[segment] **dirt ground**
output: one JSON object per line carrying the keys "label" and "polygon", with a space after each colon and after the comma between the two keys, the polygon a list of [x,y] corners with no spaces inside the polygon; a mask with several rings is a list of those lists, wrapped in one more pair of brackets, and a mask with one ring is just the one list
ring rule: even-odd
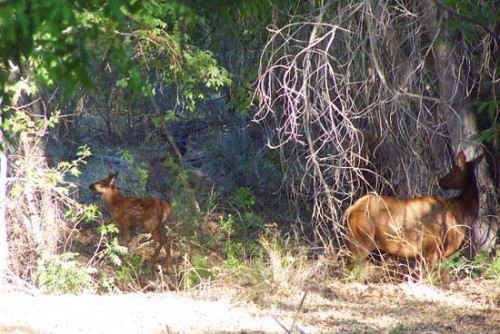
{"label": "dirt ground", "polygon": [[465,279],[454,283],[447,290],[416,283],[386,284],[375,284],[345,283],[333,281],[320,291],[308,291],[302,306],[298,312],[303,293],[288,297],[268,296],[265,308],[242,302],[235,302],[238,292],[224,293],[217,289],[210,289],[204,292],[186,293],[100,295],[48,295],[36,293],[3,292],[0,296],[0,333],[224,333],[286,333],[295,321],[296,333],[500,333],[500,285],[498,281],[474,280]]}

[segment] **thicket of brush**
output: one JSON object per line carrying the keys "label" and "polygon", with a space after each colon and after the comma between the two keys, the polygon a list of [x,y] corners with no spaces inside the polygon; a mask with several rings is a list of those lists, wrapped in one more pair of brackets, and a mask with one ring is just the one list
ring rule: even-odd
{"label": "thicket of brush", "polygon": [[[61,292],[162,291],[224,286],[244,287],[246,298],[257,301],[267,292],[285,294],[321,285],[327,279],[398,281],[402,279],[418,279],[434,283],[439,272],[419,262],[374,255],[375,268],[360,267],[345,249],[342,212],[361,195],[373,191],[406,197],[439,192],[436,179],[447,170],[458,148],[467,149],[468,155],[484,149],[487,162],[478,172],[482,183],[481,213],[472,236],[478,255],[465,250],[442,264],[457,278],[465,275],[499,279],[500,259],[494,253],[498,231],[498,84],[498,42],[494,37],[499,23],[479,6],[467,9],[472,19],[461,25],[461,4],[436,6],[433,1],[386,3],[331,1],[314,7],[289,1],[239,3],[221,8],[221,16],[207,4],[194,1],[187,4],[151,2],[148,6],[118,10],[128,24],[115,23],[114,8],[108,8],[107,26],[101,22],[103,12],[87,1],[68,9],[75,28],[59,27],[62,21],[43,15],[61,4],[48,2],[38,4],[37,21],[0,16],[0,24],[27,24],[17,31],[28,32],[38,23],[39,33],[19,51],[2,39],[0,77],[9,106],[2,106],[1,147],[9,162],[6,207],[8,270],[5,278],[9,283]],[[142,231],[138,231],[129,248],[119,244],[117,232],[99,198],[92,195],[87,186],[107,175],[110,170],[120,172],[118,187],[126,195],[160,197],[172,204],[172,222],[168,230],[174,238],[175,273],[167,274],[162,268],[147,266],[153,244]],[[80,46],[90,52],[81,57],[71,38],[74,31],[81,33]],[[39,36],[46,36],[43,46],[35,48]],[[497,11],[490,1],[481,2],[484,7]],[[17,57],[5,58],[9,50]],[[266,24],[255,26],[256,18]],[[474,15],[483,15],[479,24]],[[58,56],[67,51],[72,57]],[[53,25],[41,24],[54,19]]]}

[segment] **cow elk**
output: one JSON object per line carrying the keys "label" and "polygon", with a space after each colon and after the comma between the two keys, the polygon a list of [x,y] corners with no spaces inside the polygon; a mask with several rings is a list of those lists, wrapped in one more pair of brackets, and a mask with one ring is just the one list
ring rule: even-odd
{"label": "cow elk", "polygon": [[399,258],[424,259],[427,266],[440,263],[443,258],[447,258],[457,251],[465,238],[466,229],[471,227],[477,218],[479,209],[479,194],[475,169],[482,159],[483,154],[471,161],[466,161],[465,153],[461,152],[456,157],[456,164],[447,175],[438,180],[440,187],[444,189],[455,189],[463,191],[458,197],[449,198],[438,196],[429,196],[404,199],[390,196],[379,196],[375,194],[367,194],[356,201],[344,214],[344,219],[346,223],[347,245],[350,252],[364,260],[373,250],[388,253]]}
{"label": "cow elk", "polygon": [[171,210],[171,206],[167,203],[155,198],[142,198],[122,196],[115,185],[116,178],[118,173],[110,173],[108,177],[90,185],[90,189],[94,192],[100,194],[102,199],[110,213],[113,221],[120,231],[122,242],[129,244],[131,237],[131,228],[136,226],[141,227],[148,231],[153,239],[158,243],[157,247],[152,258],[152,262],[155,263],[163,246],[166,253],[167,268],[170,269],[172,265],[170,246],[172,242],[165,232],[165,225],[169,217]]}

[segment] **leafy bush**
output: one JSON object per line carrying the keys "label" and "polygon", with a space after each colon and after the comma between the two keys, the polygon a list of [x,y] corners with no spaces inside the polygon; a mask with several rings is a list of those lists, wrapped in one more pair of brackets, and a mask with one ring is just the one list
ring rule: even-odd
{"label": "leafy bush", "polygon": [[75,258],[80,254],[67,252],[59,255],[44,254],[41,256],[37,270],[37,278],[39,286],[45,288],[52,293],[75,293],[90,290],[94,290],[94,282],[92,276],[96,271],[92,268],[88,268],[81,265]]}
{"label": "leafy bush", "polygon": [[267,193],[271,193],[278,189],[281,184],[282,177],[280,165],[274,162],[268,149],[265,148],[263,143],[258,141],[252,140],[248,131],[237,128],[230,132],[225,133],[221,136],[211,145],[210,152],[209,167],[213,174],[222,181],[222,186],[230,192],[239,191],[241,196],[244,196],[247,189],[259,189]]}
{"label": "leafy bush", "polygon": [[488,262],[485,266],[485,276],[493,278],[497,283],[500,283],[500,255],[497,255]]}
{"label": "leafy bush", "polygon": [[250,188],[248,187],[239,187],[236,191],[235,195],[229,197],[230,202],[239,210],[246,210],[250,209],[254,206],[256,202],[256,198],[254,194]]}
{"label": "leafy bush", "polygon": [[487,252],[477,254],[474,259],[470,260],[464,257],[461,252],[457,252],[449,257],[442,265],[442,267],[447,268],[451,271],[451,273],[457,276],[465,275],[472,278],[484,277],[488,278],[492,278],[496,280],[500,280],[500,256],[498,256],[491,258]]}
{"label": "leafy bush", "polygon": [[[12,114],[8,121],[2,125],[13,137],[6,143],[6,150],[9,154],[9,170],[11,178],[8,189],[2,189],[8,191],[7,202],[8,216],[7,227],[9,234],[9,263],[11,271],[22,278],[30,280],[33,278],[24,276],[27,271],[25,267],[35,267],[39,265],[39,258],[41,253],[45,254],[44,262],[49,253],[57,258],[61,244],[68,244],[74,228],[80,221],[91,219],[95,214],[95,207],[82,204],[76,200],[76,195],[79,188],[74,179],[80,175],[80,168],[90,155],[89,148],[81,146],[73,160],[49,163],[49,159],[44,158],[46,134],[59,120],[59,115],[56,111],[49,117],[31,114],[24,110],[19,110]],[[63,259],[69,260],[68,255],[64,255]],[[57,289],[61,288],[56,283]]]}
{"label": "leafy bush", "polygon": [[185,268],[183,278],[183,283],[184,287],[188,289],[196,286],[203,282],[203,280],[211,279],[213,275],[210,263],[207,256],[201,253],[195,253],[192,259],[190,264]]}
{"label": "leafy bush", "polygon": [[353,257],[351,262],[349,266],[345,268],[346,272],[346,276],[355,281],[362,282],[364,282],[368,276],[369,272],[368,269],[367,264],[364,259],[362,259],[357,256],[356,256],[354,257]]}
{"label": "leafy bush", "polygon": [[143,258],[141,254],[129,254],[128,247],[120,245],[117,235],[120,231],[113,223],[102,225],[98,227],[98,233],[101,237],[103,248],[97,255],[99,259],[110,263],[118,269],[110,274],[104,275],[99,281],[101,288],[108,292],[115,291],[131,286],[141,287],[140,278],[152,275],[151,269],[143,266]]}
{"label": "leafy bush", "polygon": [[104,248],[99,254],[99,258],[107,260],[112,264],[117,267],[121,267],[123,263],[121,257],[128,254],[128,248],[120,245],[117,237],[115,236],[119,233],[119,229],[115,225],[111,223],[102,225],[97,228],[98,233],[103,241]]}
{"label": "leafy bush", "polygon": [[139,254],[134,254],[133,256],[126,258],[124,262],[116,273],[116,278],[118,283],[124,286],[127,286],[131,284],[137,284],[138,287],[140,287],[140,278],[146,276],[151,276],[152,272],[150,268],[142,266],[143,262],[143,257]]}

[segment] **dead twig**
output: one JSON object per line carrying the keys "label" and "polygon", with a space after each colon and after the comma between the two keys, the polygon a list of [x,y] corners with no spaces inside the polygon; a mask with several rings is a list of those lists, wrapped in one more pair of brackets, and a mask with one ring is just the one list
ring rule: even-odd
{"label": "dead twig", "polygon": [[305,299],[307,295],[308,291],[305,291],[302,297],[296,312],[291,326],[288,330],[280,321],[276,316],[272,315],[272,317],[278,324],[287,334],[292,334],[294,330],[294,329],[300,334],[306,334],[306,332],[297,325],[296,324],[299,312],[302,310]]}

